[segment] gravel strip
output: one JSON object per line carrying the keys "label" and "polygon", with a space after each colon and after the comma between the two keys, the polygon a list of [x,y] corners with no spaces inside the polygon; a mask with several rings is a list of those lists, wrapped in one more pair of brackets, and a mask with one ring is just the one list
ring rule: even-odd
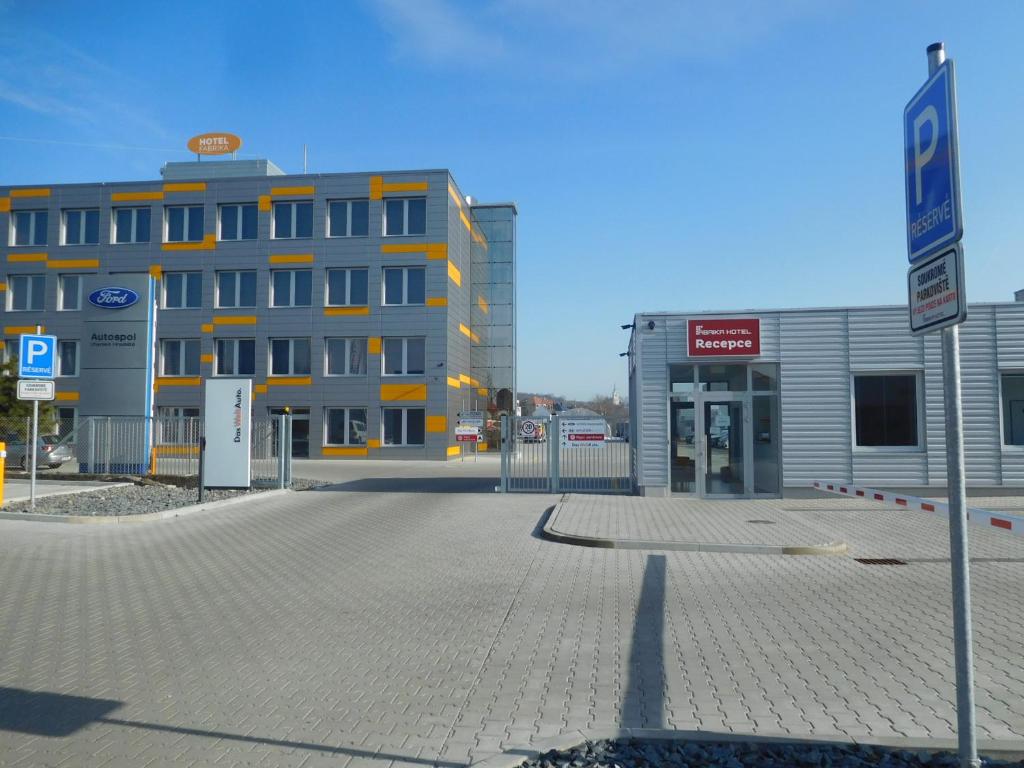
{"label": "gravel strip", "polygon": [[[654,768],[658,766],[676,766],[680,768],[916,768],[954,768],[959,765],[958,755],[948,752],[913,751],[863,745],[828,745],[748,743],[711,743],[627,740],[587,742],[576,748],[564,751],[550,751],[520,764],[525,768]],[[1024,761],[1010,762],[982,758],[982,765],[992,767],[1024,766]]]}
{"label": "gravel strip", "polygon": [[[97,516],[119,516],[145,514],[194,505],[198,503],[197,489],[147,482],[141,484],[100,489],[69,494],[47,496],[37,499],[35,510],[31,510],[27,500],[15,502],[3,506],[4,513],[29,513],[51,515]],[[204,502],[212,502],[267,490],[261,488],[249,490],[206,490]],[[323,484],[316,481],[296,480],[293,484],[293,490],[306,490]]]}

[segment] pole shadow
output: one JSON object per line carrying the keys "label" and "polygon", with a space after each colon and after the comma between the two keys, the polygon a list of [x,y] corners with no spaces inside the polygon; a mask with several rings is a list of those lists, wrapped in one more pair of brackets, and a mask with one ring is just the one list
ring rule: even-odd
{"label": "pole shadow", "polygon": [[666,581],[666,559],[664,555],[648,555],[646,563],[636,617],[633,630],[626,692],[620,708],[620,721],[624,727],[661,729],[665,727],[665,674],[663,641]]}

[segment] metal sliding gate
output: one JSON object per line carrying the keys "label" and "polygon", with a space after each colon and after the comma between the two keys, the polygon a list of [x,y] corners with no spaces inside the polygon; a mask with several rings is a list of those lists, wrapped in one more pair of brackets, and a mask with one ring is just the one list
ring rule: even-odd
{"label": "metal sliding gate", "polygon": [[631,493],[629,443],[610,439],[582,446],[562,439],[560,417],[555,415],[549,418],[532,418],[501,416],[501,492],[584,493]]}

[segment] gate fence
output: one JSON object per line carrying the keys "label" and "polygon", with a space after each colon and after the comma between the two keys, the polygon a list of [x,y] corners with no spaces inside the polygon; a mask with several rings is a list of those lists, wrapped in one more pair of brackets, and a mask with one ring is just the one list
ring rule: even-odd
{"label": "gate fence", "polygon": [[[110,474],[193,477],[199,474],[200,446],[203,435],[202,420],[196,417],[114,417],[84,417],[76,421],[68,419],[39,424],[40,442],[37,453],[37,468],[84,474]],[[251,484],[255,487],[285,487],[291,483],[291,415],[252,419],[251,442]],[[9,470],[28,469],[30,462],[31,418],[0,417],[0,441],[5,442],[8,455],[6,466]]]}
{"label": "gate fence", "polygon": [[548,418],[533,418],[501,416],[501,488],[502,492],[585,493],[632,493],[629,443],[606,434],[603,442],[587,445],[574,445],[560,440],[560,418],[557,414]]}

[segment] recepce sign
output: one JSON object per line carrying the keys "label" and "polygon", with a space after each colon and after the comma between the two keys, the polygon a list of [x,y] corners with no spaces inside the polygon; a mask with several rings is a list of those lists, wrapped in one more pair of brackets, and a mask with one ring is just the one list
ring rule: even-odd
{"label": "recepce sign", "polygon": [[746,357],[760,355],[760,319],[694,319],[687,322],[688,357]]}

